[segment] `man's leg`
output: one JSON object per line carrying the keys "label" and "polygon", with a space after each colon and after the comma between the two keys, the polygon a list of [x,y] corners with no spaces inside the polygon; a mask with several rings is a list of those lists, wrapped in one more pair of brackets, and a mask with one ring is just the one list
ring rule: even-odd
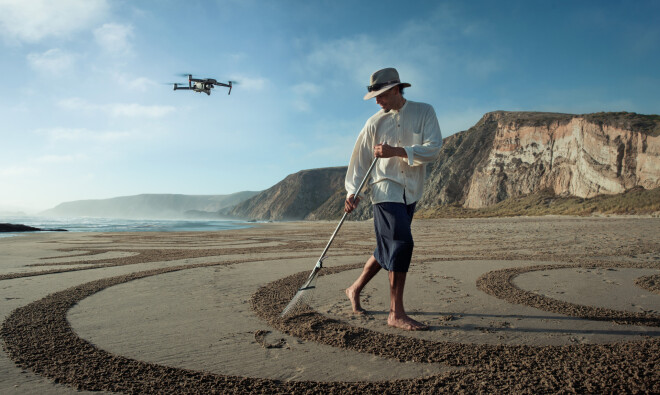
{"label": "man's leg", "polygon": [[360,301],[360,294],[365,285],[380,271],[381,267],[374,256],[372,255],[366,263],[361,274],[355,282],[350,287],[345,290],[345,292],[351,302],[354,314],[364,314],[365,310],[361,308]]}
{"label": "man's leg", "polygon": [[389,272],[390,288],[390,312],[388,318],[388,325],[402,329],[409,330],[427,330],[428,326],[409,317],[405,312],[403,304],[403,294],[407,272]]}

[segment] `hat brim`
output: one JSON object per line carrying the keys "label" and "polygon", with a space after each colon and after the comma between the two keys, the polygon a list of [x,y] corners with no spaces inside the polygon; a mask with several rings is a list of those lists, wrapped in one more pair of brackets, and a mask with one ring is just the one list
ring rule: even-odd
{"label": "hat brim", "polygon": [[377,91],[368,92],[364,97],[364,100],[368,100],[379,95],[397,85],[401,85],[404,87],[409,87],[412,85],[408,83],[394,83],[389,85],[388,85]]}

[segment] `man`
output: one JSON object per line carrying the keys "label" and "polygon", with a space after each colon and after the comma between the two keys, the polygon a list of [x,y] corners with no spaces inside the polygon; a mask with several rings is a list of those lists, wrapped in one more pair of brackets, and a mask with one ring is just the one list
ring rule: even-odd
{"label": "man", "polygon": [[360,294],[365,285],[383,268],[389,272],[390,292],[390,310],[388,318],[388,325],[406,330],[427,330],[428,326],[413,319],[406,314],[403,304],[403,294],[406,277],[412,256],[413,244],[411,224],[416,203],[422,195],[426,164],[436,159],[442,143],[441,131],[433,108],[428,104],[409,101],[403,98],[403,89],[412,85],[400,82],[397,69],[387,68],[376,72],[372,75],[364,101],[376,97],[376,102],[383,108],[368,120],[359,135],[352,154],[345,180],[345,185],[348,195],[345,204],[345,212],[350,213],[358,206],[359,199],[353,195],[375,155],[379,158],[371,176],[372,198],[377,246],[374,253],[367,261],[360,276],[345,292],[351,302],[354,314],[365,314],[360,304]]}

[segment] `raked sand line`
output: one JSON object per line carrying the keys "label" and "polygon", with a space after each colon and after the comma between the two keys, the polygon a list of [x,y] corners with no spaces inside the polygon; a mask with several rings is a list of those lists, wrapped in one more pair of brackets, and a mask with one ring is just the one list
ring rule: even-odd
{"label": "raked sand line", "polygon": [[660,294],[660,274],[656,274],[654,275],[650,275],[641,277],[635,280],[635,284],[640,287],[648,291],[653,293]]}
{"label": "raked sand line", "polygon": [[[387,334],[356,327],[325,317],[311,310],[303,314],[282,321],[278,314],[295,292],[297,284],[309,273],[303,272],[271,283],[259,289],[251,301],[256,313],[276,328],[299,338],[396,359],[431,363],[440,362],[465,368],[431,377],[383,382],[346,382],[282,381],[215,374],[163,366],[111,354],[78,337],[66,319],[67,311],[74,305],[92,294],[118,284],[159,274],[195,268],[239,263],[229,262],[178,266],[147,271],[90,282],[56,293],[14,311],[3,324],[1,332],[8,354],[20,365],[61,383],[80,389],[126,392],[250,392],[333,392],[356,391],[373,393],[400,392],[557,391],[595,392],[626,391],[656,392],[660,390],[660,340],[654,339],[613,344],[553,346],[463,344],[422,340],[400,335]],[[506,290],[516,289],[510,283],[512,276],[503,276],[506,285],[498,296],[512,297]],[[356,268],[359,264],[324,269],[323,275]],[[548,300],[548,305],[556,305],[556,301]],[[646,314],[651,321],[658,317]],[[626,262],[625,267],[637,267]]]}
{"label": "raked sand line", "polygon": [[285,382],[274,380],[223,375],[164,366],[114,355],[97,347],[76,335],[66,319],[68,310],[85,298],[108,287],[154,275],[195,268],[234,264],[239,262],[222,262],[224,263],[189,265],[152,270],[90,282],[55,293],[14,311],[5,321],[0,332],[8,354],[19,365],[51,379],[56,383],[69,385],[81,390],[99,390],[136,393],[180,393],[249,392],[272,393],[308,392],[342,393],[346,391],[373,392],[384,393],[394,382],[396,388],[406,391],[415,391],[417,380],[401,380],[393,382],[379,382],[358,383],[298,381]]}
{"label": "raked sand line", "polygon": [[642,312],[619,311],[600,307],[595,307],[566,302],[521,289],[512,284],[512,280],[520,274],[529,272],[555,270],[567,268],[609,268],[613,267],[624,268],[649,268],[654,269],[658,268],[657,264],[651,263],[618,262],[614,264],[610,263],[592,263],[555,265],[540,265],[531,267],[511,268],[488,272],[480,277],[477,281],[478,288],[487,293],[511,303],[520,304],[546,311],[589,320],[604,321],[610,321],[624,325],[638,325],[660,327],[660,315]]}
{"label": "raked sand line", "polygon": [[[260,289],[253,298],[253,309],[278,330],[303,339],[405,361],[436,363],[440,362],[456,366],[473,366],[469,370],[447,373],[441,377],[457,379],[455,389],[463,389],[469,392],[513,390],[517,387],[500,387],[511,375],[515,375],[518,390],[524,388],[532,392],[574,389],[590,392],[613,391],[616,386],[622,390],[657,391],[660,387],[660,357],[657,353],[660,349],[660,340],[656,339],[611,344],[548,346],[467,344],[429,341],[401,335],[386,334],[348,325],[343,322],[334,320],[310,310],[288,319],[281,319],[278,314],[296,290],[294,285],[303,281],[306,273],[302,273],[272,283]],[[633,322],[658,325],[660,316],[652,314],[633,314],[595,307],[574,305],[538,295],[545,302],[541,305],[550,311],[559,311],[569,306],[569,314],[583,318],[596,317],[626,324]],[[528,298],[520,298],[516,287],[511,284],[512,276],[498,276],[503,272],[520,273],[542,269],[538,266],[529,268],[516,268],[486,273],[480,283],[485,284],[499,283],[495,279],[506,279],[497,296],[518,304],[526,304]],[[611,267],[658,267],[647,264],[626,263],[610,263]],[[328,270],[323,274],[332,274],[352,267],[341,267]],[[264,304],[265,300],[279,301],[270,305]],[[533,307],[542,307],[537,302]],[[583,265],[570,265],[577,268]],[[593,267],[585,263],[584,267]]]}
{"label": "raked sand line", "polygon": [[[270,254],[274,252],[300,253],[302,257],[310,256],[309,252],[322,249],[324,245],[310,242],[304,243],[292,241],[280,243],[277,247],[260,245],[256,246],[244,245],[240,247],[218,248],[202,248],[198,249],[186,248],[142,248],[138,249],[120,248],[123,255],[110,258],[103,258],[102,255],[108,253],[117,253],[119,249],[113,249],[93,247],[87,247],[87,251],[83,252],[75,248],[56,249],[62,252],[78,251],[76,254],[54,257],[58,262],[47,262],[27,265],[27,267],[47,267],[52,266],[58,268],[16,273],[0,274],[0,281],[5,280],[86,270],[141,264],[153,262],[170,262],[185,259],[208,258],[221,256]],[[361,251],[354,248],[334,254],[332,256],[349,256]],[[124,238],[114,236],[113,241],[117,243]],[[72,261],[62,261],[63,258],[73,258],[79,258]],[[86,257],[100,257],[96,259],[79,259]],[[52,258],[41,258],[46,261]]]}

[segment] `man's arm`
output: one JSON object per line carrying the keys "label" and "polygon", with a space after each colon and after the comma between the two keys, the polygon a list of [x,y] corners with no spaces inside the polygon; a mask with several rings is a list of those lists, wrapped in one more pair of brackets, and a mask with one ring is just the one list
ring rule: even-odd
{"label": "man's arm", "polygon": [[362,179],[373,157],[372,143],[373,137],[369,132],[368,125],[365,125],[358,138],[354,147],[348,167],[345,179],[345,188],[347,192],[347,197],[345,201],[345,212],[350,213],[356,208],[359,202],[359,197],[356,199],[354,194]]}
{"label": "man's arm", "polygon": [[422,133],[424,137],[421,145],[415,145],[408,147],[404,147],[407,153],[408,163],[411,166],[420,165],[434,161],[439,153],[442,145],[442,136],[437,118],[434,109],[428,104],[423,118]]}

